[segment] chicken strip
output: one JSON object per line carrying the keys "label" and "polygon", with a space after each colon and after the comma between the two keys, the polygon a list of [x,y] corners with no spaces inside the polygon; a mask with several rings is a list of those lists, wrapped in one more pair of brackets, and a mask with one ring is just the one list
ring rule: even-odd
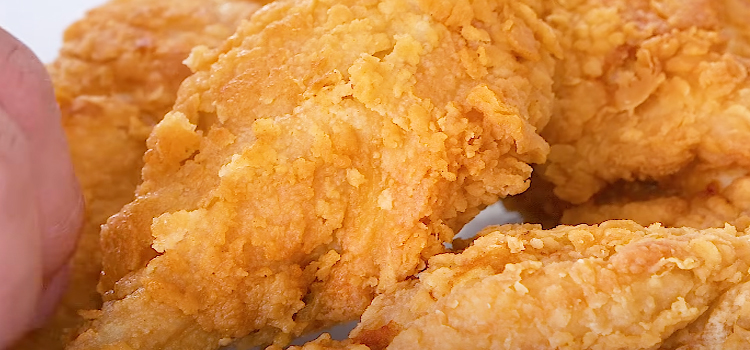
{"label": "chicken strip", "polygon": [[335,342],[323,337],[302,347],[307,350],[347,348],[355,349],[420,349],[648,349],[657,346],[672,333],[701,316],[722,293],[746,279],[750,265],[750,237],[730,226],[720,229],[668,229],[655,225],[645,228],[631,221],[609,221],[597,226],[562,226],[546,231],[535,225],[509,225],[489,227],[463,252],[437,255],[430,259],[427,270],[421,273],[418,280],[402,281],[398,290],[377,297],[363,315],[361,323],[352,332],[350,341]]}
{"label": "chicken strip", "polygon": [[[690,165],[700,170],[750,164],[750,150],[743,146],[750,132],[750,125],[746,124],[748,95],[747,67],[738,57],[725,53],[727,42],[719,34],[721,27],[712,2],[704,0],[678,1],[665,0],[604,2],[596,0],[565,2],[561,8],[553,10],[549,20],[560,30],[566,57],[557,73],[558,111],[543,134],[551,145],[550,159],[543,172],[546,178],[556,185],[555,192],[560,198],[573,203],[582,203],[611,183],[622,180],[626,181],[656,179],[677,173]],[[595,31],[581,30],[581,26],[600,29]]]}
{"label": "chicken strip", "polygon": [[[608,199],[591,201],[582,205],[571,207],[563,211],[561,221],[565,223],[595,223],[614,218],[627,218],[642,223],[660,222],[667,226],[674,227],[686,226],[703,228],[708,227],[719,227],[728,222],[742,229],[750,227],[750,176],[743,176],[727,181],[725,185],[720,182],[727,173],[731,174],[731,169],[723,169],[713,174],[697,173],[669,177],[673,182],[652,183],[638,182],[611,187],[596,197]],[[705,183],[701,185],[687,185],[684,181],[692,178]]]}
{"label": "chicken strip", "polygon": [[[722,227],[726,221],[743,228],[750,212],[750,198],[743,193],[750,179],[750,122],[750,79],[748,75],[748,61],[742,53],[746,45],[747,25],[739,20],[750,4],[742,0],[709,1],[705,0],[608,1],[587,0],[583,1],[563,1],[551,6],[548,21],[559,30],[565,57],[556,73],[556,94],[558,98],[554,116],[542,135],[552,145],[548,163],[538,168],[543,180],[551,183],[561,204],[549,205],[552,218],[570,207],[566,202],[578,206],[562,215],[562,222],[567,224],[600,222],[605,219],[632,218],[643,224],[662,222],[670,226]],[[522,207],[536,207],[529,199],[521,199]]]}
{"label": "chicken strip", "polygon": [[[536,132],[546,124],[550,114],[553,53],[560,51],[553,31],[535,15],[543,1],[409,1],[302,0],[273,2],[258,12],[217,50],[195,49],[188,63],[196,73],[182,84],[175,107],[150,134],[142,183],[134,200],[103,226],[104,274],[100,286],[108,299],[89,327],[68,349],[97,349],[110,348],[211,349],[249,335],[248,345],[273,341],[281,345],[300,333],[359,317],[377,292],[388,292],[423,268],[427,258],[444,250],[443,244],[484,206],[527,188],[532,163],[544,162],[549,147]],[[188,335],[194,340],[188,345],[171,343]]]}
{"label": "chicken strip", "polygon": [[730,289],[716,301],[712,307],[697,320],[685,328],[678,331],[659,348],[664,349],[694,350],[703,349],[746,349],[750,347],[750,282],[745,282]]}
{"label": "chicken strip", "polygon": [[151,129],[173,105],[179,83],[191,73],[182,62],[196,44],[216,46],[232,34],[243,18],[248,18],[260,5],[254,1],[198,0],[115,0],[91,11],[66,31],[60,57],[48,67],[55,89],[77,176],[81,183],[86,202],[86,222],[73,260],[69,288],[55,314],[45,327],[32,333],[17,345],[15,349],[60,349],[76,334],[69,334],[84,321],[77,313],[80,309],[99,309],[103,300],[96,290],[101,268],[99,241],[100,226],[112,215],[133,199],[143,163],[142,158],[146,148],[146,139]]}
{"label": "chicken strip", "polygon": [[540,223],[545,227],[552,227],[561,222],[565,224],[593,224],[614,219],[626,219],[633,220],[643,225],[659,222],[668,227],[695,227],[699,228],[720,227],[728,222],[741,229],[750,227],[750,217],[746,208],[750,208],[750,177],[740,175],[733,178],[732,173],[743,169],[722,169],[712,172],[693,171],[689,169],[659,181],[620,181],[608,186],[588,202],[578,205],[573,205],[558,198],[551,191],[552,185],[538,175],[532,176],[533,188],[517,197],[504,201],[508,209],[521,211],[526,220]]}

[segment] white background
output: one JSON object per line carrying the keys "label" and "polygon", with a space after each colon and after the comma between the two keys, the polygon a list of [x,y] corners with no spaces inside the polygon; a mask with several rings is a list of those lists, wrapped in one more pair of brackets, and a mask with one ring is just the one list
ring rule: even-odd
{"label": "white background", "polygon": [[53,60],[56,56],[62,41],[63,30],[70,24],[84,15],[86,10],[105,2],[105,0],[0,0],[0,26],[18,38],[33,50],[43,62],[47,63]]}

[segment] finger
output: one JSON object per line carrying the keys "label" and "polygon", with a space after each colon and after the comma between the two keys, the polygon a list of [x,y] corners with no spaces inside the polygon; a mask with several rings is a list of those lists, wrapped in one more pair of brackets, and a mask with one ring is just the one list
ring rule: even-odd
{"label": "finger", "polygon": [[53,276],[49,278],[42,291],[34,318],[33,323],[33,327],[36,328],[42,327],[47,319],[52,315],[55,310],[57,305],[65,292],[67,288],[71,271],[70,264],[64,266]]}
{"label": "finger", "polygon": [[40,295],[42,283],[41,232],[35,198],[28,193],[33,193],[34,185],[32,178],[31,156],[28,142],[19,128],[0,107],[0,324],[0,349],[6,347],[26,330],[30,326]]}
{"label": "finger", "polygon": [[0,28],[0,97],[0,105],[19,126],[29,141],[30,152],[34,155],[32,165],[32,175],[34,179],[36,197],[38,201],[43,235],[42,246],[44,261],[44,274],[49,280],[69,259],[75,247],[77,234],[81,224],[83,203],[78,184],[73,173],[66,140],[61,127],[60,115],[48,74],[38,58],[25,46],[9,34]]}

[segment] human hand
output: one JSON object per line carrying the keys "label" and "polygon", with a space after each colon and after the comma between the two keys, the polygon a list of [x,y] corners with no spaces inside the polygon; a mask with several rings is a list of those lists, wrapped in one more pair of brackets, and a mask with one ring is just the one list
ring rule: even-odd
{"label": "human hand", "polygon": [[83,202],[77,181],[74,176],[66,141],[60,122],[60,116],[49,77],[43,65],[29,49],[0,27],[0,349],[5,348],[31,328],[39,325],[53,310],[64,290],[69,270],[68,263],[75,246],[77,234],[82,222]]}

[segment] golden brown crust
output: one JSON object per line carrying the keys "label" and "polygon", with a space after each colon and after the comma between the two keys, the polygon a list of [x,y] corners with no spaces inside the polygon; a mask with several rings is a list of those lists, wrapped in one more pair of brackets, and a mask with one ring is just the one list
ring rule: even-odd
{"label": "golden brown crust", "polygon": [[750,282],[744,282],[728,290],[698,319],[666,340],[660,348],[665,349],[692,350],[707,349],[744,349],[750,347]]}
{"label": "golden brown crust", "polygon": [[[339,349],[352,350],[370,350],[381,349],[379,348],[371,348],[363,344],[360,344],[350,339],[344,340],[342,341],[332,340],[330,334],[324,333],[318,338],[312,341],[306,343],[301,346],[292,346],[286,349],[289,350],[335,350]],[[283,348],[273,345],[266,348],[265,350],[280,350]],[[387,345],[391,340],[384,344]]]}
{"label": "golden brown crust", "polygon": [[[750,225],[750,179],[742,168],[727,167],[708,172],[689,168],[661,181],[647,184],[640,182],[624,183],[628,186],[609,186],[590,201],[581,205],[570,207],[564,210],[561,220],[564,224],[587,223],[596,223],[611,219],[631,219],[644,225],[658,222],[670,227],[680,227],[684,226],[701,228],[722,226],[729,223],[743,229]],[[638,191],[648,192],[646,196],[633,196]]]}
{"label": "golden brown crust", "polygon": [[[197,72],[183,83],[176,106],[152,132],[137,199],[108,221],[102,233],[105,251],[103,287],[109,291],[106,307],[116,311],[124,299],[148,308],[155,303],[179,309],[182,315],[170,314],[169,319],[192,320],[207,334],[204,339],[250,337],[261,342],[275,333],[295,334],[358,317],[377,292],[385,292],[423,268],[426,258],[444,250],[442,243],[482,208],[503,196],[523,191],[527,186],[531,162],[544,162],[548,146],[535,132],[548,121],[551,96],[552,51],[558,50],[552,30],[534,15],[539,2],[498,1],[451,4],[439,1],[399,1],[367,2],[353,1],[280,1],[267,6],[217,50],[195,50],[188,63]],[[139,343],[138,336],[112,336],[119,327],[103,315],[70,348],[101,348],[107,345]],[[179,337],[179,331],[152,328],[163,337]],[[193,348],[214,348],[219,343],[196,343]],[[275,341],[284,343],[288,336],[281,334]]]}
{"label": "golden brown crust", "polygon": [[[560,1],[561,6],[551,6],[548,19],[559,30],[565,56],[556,73],[557,112],[542,134],[552,147],[548,163],[535,168],[541,179],[552,184],[555,199],[544,185],[514,199],[511,205],[524,212],[534,213],[534,220],[555,224],[597,223],[609,219],[632,219],[645,225],[658,221],[668,226],[721,227],[727,222],[740,227],[747,226],[750,208],[744,189],[750,164],[750,149],[746,146],[750,131],[748,102],[750,95],[747,54],[747,23],[738,19],[750,9],[746,2],[733,0],[715,1],[696,0],[684,1],[586,1]],[[549,198],[544,205],[534,200]]]}
{"label": "golden brown crust", "polygon": [[232,33],[241,20],[261,5],[251,1],[201,0],[165,0],[156,2],[144,0],[115,0],[91,11],[82,19],[67,28],[59,57],[48,67],[63,116],[62,122],[66,132],[77,176],[82,186],[86,202],[86,220],[72,265],[73,270],[69,289],[55,315],[43,329],[34,332],[17,345],[17,349],[60,349],[68,338],[75,336],[74,328],[80,326],[82,319],[78,314],[79,310],[101,308],[101,296],[95,291],[101,269],[99,242],[100,225],[132,199],[135,188],[139,182],[146,139],[153,125],[158,122],[174,103],[178,85],[191,72],[182,62],[196,44],[216,46]]}
{"label": "golden brown crust", "polygon": [[[552,146],[549,162],[542,171],[547,179],[556,185],[555,192],[559,197],[573,203],[585,202],[607,185],[620,180],[626,181],[656,179],[675,174],[695,162],[701,163],[701,170],[729,166],[749,166],[750,156],[742,141],[750,132],[743,121],[750,112],[741,103],[748,92],[747,67],[742,59],[726,54],[726,42],[719,33],[721,29],[715,9],[710,2],[699,0],[684,2],[662,1],[632,1],[607,4],[591,0],[554,10],[550,16],[560,31],[566,55],[557,73],[558,114],[542,134]],[[576,26],[597,27],[597,31],[578,31]]]}
{"label": "golden brown crust", "polygon": [[373,350],[388,349],[654,349],[674,332],[699,318],[726,291],[728,296],[735,296],[732,287],[745,285],[750,265],[750,241],[746,233],[739,233],[732,227],[704,230],[663,228],[659,226],[643,227],[631,221],[609,221],[597,226],[562,226],[544,231],[535,225],[510,225],[489,227],[481,232],[473,245],[459,254],[449,253],[433,256],[417,281],[404,281],[396,291],[378,296],[364,313],[360,324],[351,333],[352,340],[335,342],[323,337],[301,349],[353,349],[360,342]]}

